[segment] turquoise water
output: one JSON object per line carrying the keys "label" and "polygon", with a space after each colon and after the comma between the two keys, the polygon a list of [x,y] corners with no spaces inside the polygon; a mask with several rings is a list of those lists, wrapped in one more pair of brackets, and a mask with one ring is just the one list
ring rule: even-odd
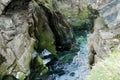
{"label": "turquoise water", "polygon": [[76,43],[75,41],[70,51],[61,52],[61,54],[65,54],[64,56],[60,57],[60,59],[54,67],[56,68],[55,70],[59,69],[57,73],[52,73],[54,74],[50,75],[48,80],[85,80],[87,75],[89,75],[88,59],[87,56],[88,58],[88,51],[87,36],[88,32],[86,31],[76,31],[75,33],[75,37]]}

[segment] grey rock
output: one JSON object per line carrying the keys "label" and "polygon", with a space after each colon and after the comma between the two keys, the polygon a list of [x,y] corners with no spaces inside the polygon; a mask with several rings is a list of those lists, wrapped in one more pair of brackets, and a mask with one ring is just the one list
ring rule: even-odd
{"label": "grey rock", "polygon": [[[94,26],[95,28],[93,29],[95,29],[93,33],[94,34],[91,34],[88,38],[89,49],[89,53],[92,53],[92,50],[94,50],[96,54],[95,55],[95,62],[98,62],[110,56],[111,53],[116,50],[119,50],[119,48],[118,48],[120,44],[120,40],[118,39],[120,39],[119,34],[120,36],[120,28],[114,29],[110,29],[103,24],[105,24],[103,19],[102,23],[99,23],[99,26],[98,23],[100,19],[96,19]],[[100,25],[104,27],[101,28],[99,27]]]}
{"label": "grey rock", "polygon": [[0,14],[2,14],[2,12],[4,9],[4,4],[3,6],[0,2]]}
{"label": "grey rock", "polygon": [[13,23],[12,19],[9,17],[2,16],[1,18],[0,16],[0,30],[3,29],[1,30],[6,30],[15,29],[15,25]]}
{"label": "grey rock", "polygon": [[120,0],[114,0],[109,3],[110,4],[104,5],[106,6],[99,10],[101,11],[99,12],[101,17],[103,18],[105,22],[108,26],[111,30],[112,29],[119,28],[120,26]]}
{"label": "grey rock", "polygon": [[6,6],[12,1],[10,0],[0,0],[0,15],[1,15]]}
{"label": "grey rock", "polygon": [[[28,13],[25,13],[25,11],[23,16],[23,12],[18,12],[20,13],[14,13],[8,16],[0,16],[0,55],[4,57],[5,59],[5,61],[4,62],[0,64],[0,72],[1,74],[5,74],[7,73],[8,75],[8,73],[15,76],[15,77],[19,79],[22,76],[24,76],[24,78],[30,73],[30,69],[29,66],[31,59],[31,54],[34,50],[33,48],[35,40],[29,36],[28,31],[29,27],[28,22],[25,16]],[[16,20],[16,24],[15,22]],[[4,73],[5,71],[6,73]]]}
{"label": "grey rock", "polygon": [[101,30],[99,32],[102,39],[109,39],[114,38],[114,34],[110,32],[106,32]]}
{"label": "grey rock", "polygon": [[106,25],[111,29],[119,28],[120,26],[120,0],[88,0],[88,2],[84,1],[82,2],[84,2],[91,5],[92,7],[93,8],[98,10],[100,15],[100,17],[102,17]]}

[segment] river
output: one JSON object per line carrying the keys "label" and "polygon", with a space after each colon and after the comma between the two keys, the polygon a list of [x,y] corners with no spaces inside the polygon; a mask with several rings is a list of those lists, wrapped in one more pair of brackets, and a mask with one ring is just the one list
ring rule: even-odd
{"label": "river", "polygon": [[85,80],[87,75],[89,75],[89,71],[88,60],[87,56],[88,58],[88,50],[87,37],[88,31],[84,30],[85,31],[75,31],[75,38],[76,42],[73,45],[70,51],[59,52],[58,54],[65,54],[61,56],[59,61],[55,62],[54,66],[51,67],[54,67],[55,72],[54,72],[49,76],[48,80]]}

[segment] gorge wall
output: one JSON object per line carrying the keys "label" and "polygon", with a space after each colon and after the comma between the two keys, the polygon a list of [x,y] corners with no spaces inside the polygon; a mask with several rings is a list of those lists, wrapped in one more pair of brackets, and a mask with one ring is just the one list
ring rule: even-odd
{"label": "gorge wall", "polygon": [[[79,31],[83,30],[87,30],[90,31],[88,36],[89,58],[88,56],[90,66],[92,67],[91,73],[88,78],[88,80],[110,80],[109,77],[107,79],[103,79],[104,75],[101,76],[99,73],[99,71],[103,71],[108,70],[116,71],[118,77],[119,71],[118,74],[119,68],[119,63],[120,56],[119,58],[120,48],[120,0],[0,0],[0,80],[35,80],[37,79],[40,80],[42,75],[46,74],[48,70],[48,68],[44,62],[41,56],[42,52],[47,52],[53,56],[48,58],[53,59],[57,59],[58,57],[57,53],[55,52],[60,51],[68,50],[70,49],[73,42],[73,35],[72,28],[77,30]],[[111,79],[116,80],[120,80],[120,78],[118,78],[114,79],[114,77]],[[114,67],[106,67],[110,65],[114,65]],[[93,74],[97,74],[100,75],[99,77]],[[103,64],[102,67],[98,67],[102,64]],[[73,44],[73,48],[75,48],[74,46]],[[106,61],[106,63],[103,62]],[[94,20],[94,25],[93,23]]]}
{"label": "gorge wall", "polygon": [[[119,22],[120,24],[119,15],[120,15],[119,12],[120,4],[119,6],[120,2],[117,0],[109,1],[111,0],[107,1],[110,3],[106,3],[106,5],[100,9],[100,8],[99,6],[100,11],[99,9],[99,16],[94,22],[94,30],[93,34],[91,34],[88,38],[88,42],[90,43],[90,47],[94,49],[89,49],[91,50],[95,49],[94,50],[96,53],[96,57],[99,56],[99,58],[104,59],[105,57],[110,55],[114,50],[119,49],[120,43],[119,37],[120,33],[119,34],[120,28]],[[102,0],[101,5],[104,5],[104,1],[103,2]],[[96,5],[98,5],[97,2]]]}
{"label": "gorge wall", "polygon": [[[71,45],[73,36],[72,33],[71,27],[69,25],[66,21],[63,15],[56,9],[57,10],[52,9],[54,8],[50,1],[40,0],[1,0],[0,3],[0,80],[8,79],[7,80],[11,79],[14,80],[18,79],[20,80],[29,79],[27,80],[31,79],[33,80],[36,76],[40,76],[47,71],[47,67],[46,66],[43,62],[39,55],[44,49],[46,49],[51,52],[53,57],[57,57],[56,51],[59,50],[69,50]],[[38,70],[35,75],[32,75],[32,73],[30,78],[29,76],[32,70],[33,69],[38,69]],[[32,54],[35,52],[37,52],[37,54]]]}
{"label": "gorge wall", "polygon": [[[91,6],[99,11],[99,16],[94,22],[94,32],[92,34],[88,35],[89,51],[89,64],[94,67],[93,68],[91,71],[91,73],[87,80],[110,80],[108,79],[119,80],[120,78],[117,76],[119,76],[118,67],[120,67],[116,64],[119,64],[120,42],[120,10],[119,11],[120,5],[120,1],[118,0],[93,0],[93,2],[91,1],[90,5],[93,5]],[[105,78],[104,76],[105,74]],[[94,2],[95,1],[97,2]]]}

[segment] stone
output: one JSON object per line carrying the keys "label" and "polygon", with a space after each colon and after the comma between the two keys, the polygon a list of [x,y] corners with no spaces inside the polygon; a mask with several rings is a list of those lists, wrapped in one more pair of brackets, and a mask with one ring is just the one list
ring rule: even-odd
{"label": "stone", "polygon": [[8,17],[3,16],[1,17],[0,18],[0,29],[4,30],[8,30],[15,29],[15,25],[13,23],[12,19]]}
{"label": "stone", "polygon": [[4,9],[4,4],[3,6],[0,2],[0,14],[2,14],[2,12]]}
{"label": "stone", "polygon": [[16,78],[20,80],[24,80],[26,77],[24,73],[22,72],[17,72]]}
{"label": "stone", "polygon": [[110,39],[114,38],[114,34],[110,32],[106,32],[101,30],[99,32],[102,39]]}
{"label": "stone", "polygon": [[120,23],[120,16],[119,18],[120,14],[120,9],[119,11],[120,7],[120,0],[89,0],[87,1],[89,2],[85,1],[86,4],[91,5],[93,9],[95,9],[99,11],[100,17],[102,17],[106,25],[111,29],[119,28],[120,26],[119,27]]}
{"label": "stone", "polygon": [[103,18],[106,24],[107,24],[110,29],[112,29],[119,28],[120,26],[120,9],[119,11],[120,7],[120,0],[114,0],[109,3],[110,4],[104,5],[106,6],[99,10],[101,11],[99,12],[101,17]]}
{"label": "stone", "polygon": [[[4,62],[0,64],[0,79],[6,74],[10,74],[14,76],[15,78],[18,73],[16,72],[24,72],[24,77],[28,76],[30,72],[30,68],[29,66],[31,59],[31,54],[34,50],[33,47],[34,49],[34,44],[35,40],[29,36],[28,32],[28,28],[29,26],[27,21],[23,15],[21,11],[21,13],[15,13],[9,16],[0,16],[0,55],[4,57],[0,59]],[[16,28],[15,25],[19,23],[19,22],[23,23],[18,25],[17,26]],[[17,27],[20,27],[19,28],[19,32],[17,32]],[[20,18],[15,18],[19,16],[20,16],[22,17]],[[17,16],[16,17],[12,17],[15,16],[15,15],[17,14]],[[13,22],[16,21],[16,24]]]}
{"label": "stone", "polygon": [[[0,0],[0,80],[4,79],[2,78],[15,80],[16,78],[20,80],[24,80],[26,77],[30,76],[31,79],[35,79],[47,73],[48,69],[45,64],[47,64],[47,62],[54,58],[51,58],[45,61],[38,56],[37,52],[40,53],[45,49],[47,49],[52,55],[52,57],[57,57],[56,50],[56,46],[58,46],[60,41],[60,46],[63,46],[63,48],[70,48],[70,47],[72,40],[72,32],[71,28],[64,18],[62,14],[58,11],[54,11],[52,8],[52,6],[50,7],[46,1],[42,0],[36,0],[38,1],[33,0],[30,2],[30,0],[4,0]],[[31,3],[33,8],[30,10],[28,6],[29,3]],[[9,76],[6,74],[10,74],[10,76]]]}
{"label": "stone", "polygon": [[95,20],[94,26],[94,30],[93,34],[89,35],[88,38],[89,52],[89,53],[93,53],[91,49],[91,45],[94,47],[92,47],[96,54],[95,55],[95,61],[96,63],[107,58],[108,57],[109,57],[114,50],[119,50],[118,47],[120,44],[120,36],[119,38],[120,32],[120,28],[112,29],[108,28],[107,24],[106,26],[104,21],[103,19],[101,23],[101,19],[99,22],[99,18]]}
{"label": "stone", "polygon": [[10,0],[1,0],[0,3],[0,16],[3,12],[3,11],[7,5],[12,1]]}

